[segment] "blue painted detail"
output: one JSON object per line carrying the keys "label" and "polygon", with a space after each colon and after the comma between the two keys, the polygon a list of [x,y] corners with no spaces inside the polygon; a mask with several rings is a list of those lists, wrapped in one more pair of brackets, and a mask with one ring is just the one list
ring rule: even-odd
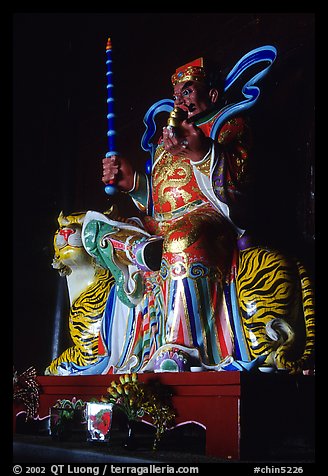
{"label": "blue painted detail", "polygon": [[[114,108],[113,86],[112,79],[112,52],[109,48],[106,52],[106,62],[107,70],[106,74],[107,82],[107,120],[108,126],[107,130],[108,150],[105,157],[108,157],[119,154],[116,150],[116,135],[115,124],[114,117],[115,119]],[[118,190],[114,184],[107,184],[105,187],[105,193],[110,196],[112,196],[116,194]]]}
{"label": "blue painted detail", "polygon": [[147,175],[150,175],[152,170],[152,159],[148,159],[146,163],[145,168]]}
{"label": "blue painted detail", "polygon": [[253,50],[242,57],[236,64],[226,77],[225,82],[224,91],[226,92],[242,73],[255,64],[261,62],[269,62],[268,66],[267,66],[245,83],[242,89],[242,93],[246,99],[236,104],[231,104],[224,107],[220,112],[219,116],[214,123],[211,130],[210,137],[214,140],[216,140],[220,129],[224,122],[236,114],[248,109],[255,104],[260,94],[260,89],[255,84],[263,78],[268,72],[277,55],[277,51],[275,47],[268,45]]}
{"label": "blue painted detail", "polygon": [[174,101],[171,99],[163,99],[153,104],[148,110],[144,118],[144,123],[146,126],[146,130],[143,135],[141,142],[141,147],[146,151],[151,153],[153,159],[154,145],[150,142],[154,135],[156,131],[156,125],[154,120],[157,114],[161,112],[171,112],[174,106]]}
{"label": "blue painted detail", "polygon": [[105,186],[105,192],[107,195],[112,196],[116,194],[117,192],[117,187],[115,185],[111,185],[109,184]]}
{"label": "blue painted detail", "polygon": [[71,375],[77,374],[82,375],[80,374],[87,375],[99,375],[105,373],[108,365],[109,360],[109,356],[106,356],[99,358],[97,363],[86,366],[80,366],[71,362],[62,362],[58,367],[69,373]]}

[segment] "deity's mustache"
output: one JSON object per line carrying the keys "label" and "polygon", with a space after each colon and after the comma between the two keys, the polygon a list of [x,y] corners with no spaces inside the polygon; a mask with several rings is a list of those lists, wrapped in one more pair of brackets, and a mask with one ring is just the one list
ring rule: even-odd
{"label": "deity's mustache", "polygon": [[[203,111],[199,113],[194,115],[193,116],[188,118],[187,121],[188,123],[192,123],[196,121],[197,119],[203,115],[204,115],[204,113]],[[197,110],[196,106],[194,103],[190,103],[187,107],[189,113],[193,113],[196,109]]]}

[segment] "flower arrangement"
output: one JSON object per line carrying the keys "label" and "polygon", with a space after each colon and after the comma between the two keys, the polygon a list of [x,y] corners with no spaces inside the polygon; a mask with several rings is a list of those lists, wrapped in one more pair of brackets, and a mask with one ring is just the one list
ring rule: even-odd
{"label": "flower arrangement", "polygon": [[20,374],[14,369],[13,374],[13,400],[17,402],[21,403],[25,406],[26,410],[26,420],[36,417],[39,405],[39,401],[40,387],[37,381],[37,373],[35,367],[29,367],[27,370]]}
{"label": "flower arrangement", "polygon": [[159,441],[165,431],[172,425],[175,418],[175,413],[169,400],[168,394],[164,392],[164,388],[156,384],[139,382],[136,373],[128,374],[120,375],[118,381],[112,381],[110,386],[107,389],[107,396],[102,396],[101,401],[113,403],[119,409],[124,412],[129,420],[140,420],[143,416],[147,415],[151,418],[152,422],[156,429],[155,437],[152,449],[156,449]]}
{"label": "flower arrangement", "polygon": [[61,399],[57,400],[55,404],[51,407],[50,412],[50,432],[52,437],[55,438],[59,437],[61,439],[68,437],[72,429],[72,425],[75,424],[78,426],[84,422],[84,416],[85,403],[80,399],[73,397],[71,401],[67,399]]}
{"label": "flower arrangement", "polygon": [[61,410],[60,415],[60,420],[73,420],[76,415],[77,410],[84,410],[85,406],[85,402],[84,402],[80,399],[76,399],[76,397],[73,397],[71,401],[67,399],[60,399],[56,401],[52,408],[58,409]]}

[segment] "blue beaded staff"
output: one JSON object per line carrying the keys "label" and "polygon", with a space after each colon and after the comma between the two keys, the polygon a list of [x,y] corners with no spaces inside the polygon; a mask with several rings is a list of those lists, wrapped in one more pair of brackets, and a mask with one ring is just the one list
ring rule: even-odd
{"label": "blue beaded staff", "polygon": [[[108,151],[105,156],[108,157],[118,155],[116,148],[116,133],[114,121],[115,118],[114,109],[113,82],[112,79],[113,74],[112,69],[112,47],[111,40],[112,39],[108,38],[106,46],[106,67],[107,89],[107,120],[108,128],[107,132],[108,146]],[[105,192],[109,195],[113,195],[117,192],[117,188],[113,179],[105,187]]]}

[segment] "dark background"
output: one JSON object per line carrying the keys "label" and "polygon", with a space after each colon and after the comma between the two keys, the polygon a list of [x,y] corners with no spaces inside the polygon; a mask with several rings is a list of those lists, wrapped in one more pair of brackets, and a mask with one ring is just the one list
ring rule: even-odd
{"label": "dark background", "polygon": [[[310,13],[60,13],[17,13],[13,15],[13,294],[14,303],[13,324],[13,364],[20,372],[33,364],[40,374],[51,361],[56,308],[62,316],[59,344],[60,352],[69,344],[67,329],[68,305],[65,282],[51,266],[53,255],[53,235],[57,228],[57,214],[90,209],[105,210],[112,202],[105,193],[101,179],[101,160],[107,149],[105,48],[108,35],[113,40],[115,99],[120,150],[141,166],[149,157],[139,146],[144,131],[143,118],[148,108],[157,100],[171,96],[170,76],[177,67],[200,56],[208,55],[217,61],[227,73],[246,52],[266,44],[274,45],[278,51],[278,58],[261,84],[261,97],[250,114],[254,138],[253,164],[255,169],[254,204],[252,212],[255,235],[261,243],[278,248],[301,259],[314,280],[314,94],[314,57],[315,15]],[[118,203],[122,214],[127,216],[134,210],[126,196],[117,195],[113,201]]]}

